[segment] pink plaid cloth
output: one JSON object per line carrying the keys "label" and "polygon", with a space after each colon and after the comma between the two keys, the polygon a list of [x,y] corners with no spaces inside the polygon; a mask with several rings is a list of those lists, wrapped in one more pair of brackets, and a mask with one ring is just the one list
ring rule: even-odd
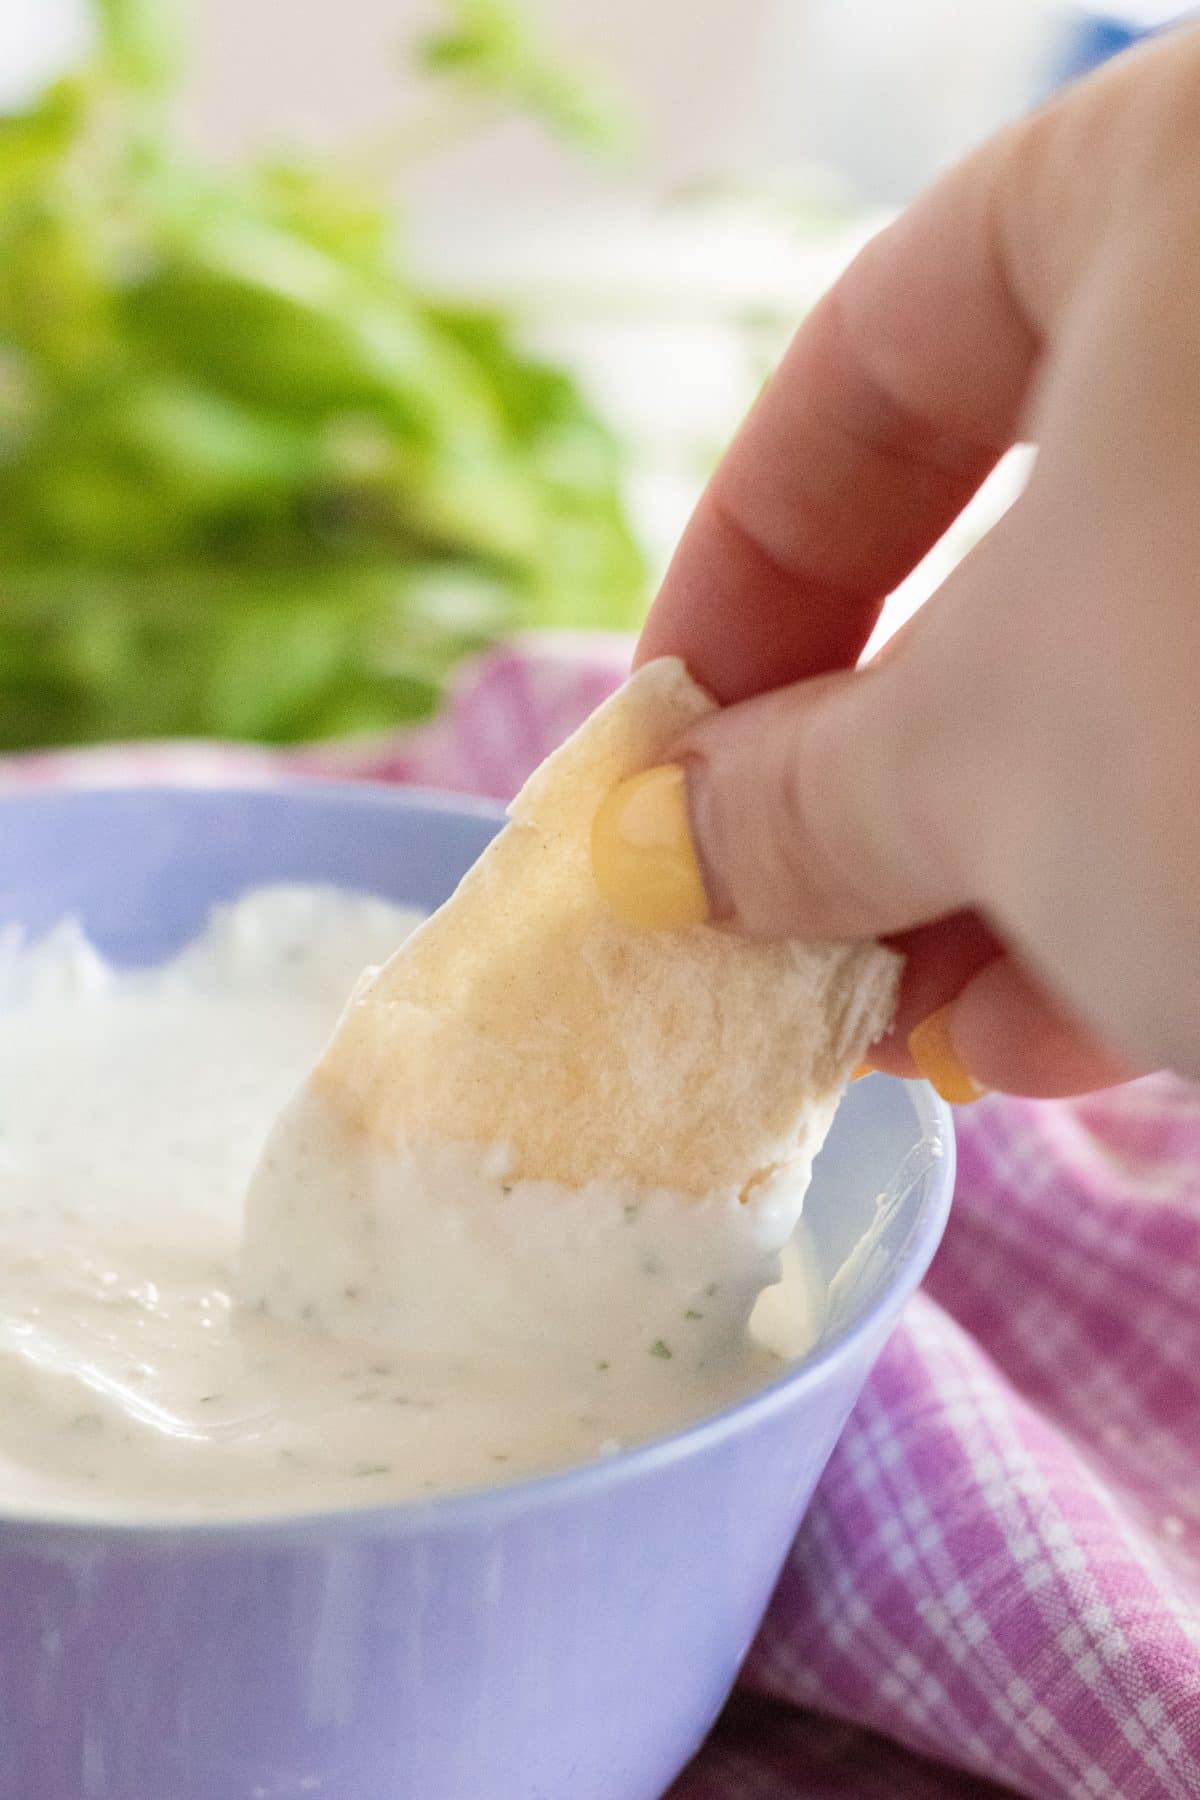
{"label": "pink plaid cloth", "polygon": [[[1200,1796],[1200,1092],[1168,1077],[1069,1104],[989,1099],[959,1115],[960,1177],[950,1229],[924,1289],[906,1311],[851,1418],[792,1551],[733,1703],[669,1800],[959,1800],[1012,1793],[1044,1800],[1143,1800]],[[0,768],[0,787],[42,782],[263,781],[281,770],[400,780],[509,796],[543,755],[622,679],[628,647],[594,642],[585,651],[551,643],[495,652],[466,675],[437,724],[386,744],[282,754],[211,745],[144,746],[12,759]]]}

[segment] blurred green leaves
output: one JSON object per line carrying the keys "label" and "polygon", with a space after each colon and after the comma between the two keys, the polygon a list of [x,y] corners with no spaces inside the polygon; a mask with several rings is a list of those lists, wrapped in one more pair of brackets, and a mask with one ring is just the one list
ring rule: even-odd
{"label": "blurred green leaves", "polygon": [[420,61],[429,73],[450,74],[479,95],[510,104],[539,119],[553,130],[588,148],[611,151],[626,142],[626,122],[622,109],[594,81],[576,77],[543,45],[526,20],[503,0],[445,0],[449,17],[445,28],[429,34],[421,47]]}
{"label": "blurred green leaves", "polygon": [[[220,734],[276,741],[382,727],[429,713],[455,660],[509,630],[531,624],[628,625],[641,613],[643,570],[620,500],[618,448],[571,378],[522,350],[512,321],[498,312],[444,305],[413,281],[396,255],[391,214],[326,168],[277,163],[222,177],[192,166],[171,143],[161,102],[174,51],[159,0],[97,0],[97,46],[90,64],[21,115],[0,120],[0,747],[131,735]],[[524,27],[492,0],[456,0],[449,26],[426,46],[425,63],[579,130],[588,117],[581,91],[540,55]]]}
{"label": "blurred green leaves", "polygon": [[173,27],[176,0],[93,0],[100,59],[112,77],[128,90],[141,89],[160,93],[176,72],[178,57],[178,41]]}

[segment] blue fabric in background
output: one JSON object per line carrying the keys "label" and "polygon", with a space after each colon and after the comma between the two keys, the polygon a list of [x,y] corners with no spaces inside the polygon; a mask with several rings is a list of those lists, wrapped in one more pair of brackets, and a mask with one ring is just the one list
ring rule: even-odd
{"label": "blue fabric in background", "polygon": [[1062,63],[1058,72],[1058,82],[1065,82],[1085,74],[1151,33],[1145,28],[1139,28],[1112,18],[1100,16],[1083,21],[1071,37]]}
{"label": "blue fabric in background", "polygon": [[1085,13],[1067,34],[1063,51],[1054,74],[1053,86],[1058,86],[1084,75],[1138,42],[1162,31],[1190,21],[1195,22],[1200,15],[1194,7],[1187,7],[1155,26],[1140,25],[1117,12]]}

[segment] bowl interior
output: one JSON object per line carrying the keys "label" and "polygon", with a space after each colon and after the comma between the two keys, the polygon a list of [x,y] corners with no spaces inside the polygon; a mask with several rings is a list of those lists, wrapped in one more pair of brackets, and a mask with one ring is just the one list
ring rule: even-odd
{"label": "bowl interior", "polygon": [[[31,792],[0,799],[0,929],[14,922],[35,937],[65,917],[75,916],[104,955],[123,966],[157,962],[181,948],[201,929],[211,907],[255,885],[285,881],[333,883],[428,909],[442,900],[499,828],[503,817],[495,806],[444,796],[350,785],[301,784],[265,790],[147,789]],[[944,1220],[952,1142],[947,1110],[924,1085],[870,1077],[849,1089],[815,1170],[802,1227],[833,1292],[825,1340],[851,1331],[888,1288],[901,1285],[905,1264],[927,1262]]]}

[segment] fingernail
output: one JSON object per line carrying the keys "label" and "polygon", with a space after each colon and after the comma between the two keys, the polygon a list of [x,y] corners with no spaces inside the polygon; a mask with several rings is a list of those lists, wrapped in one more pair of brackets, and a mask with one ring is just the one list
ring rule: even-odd
{"label": "fingernail", "polygon": [[591,858],[595,882],[614,913],[625,923],[636,928],[678,929],[707,920],[709,907],[690,828],[684,772],[679,763],[655,767],[618,784],[603,800],[592,821]]}
{"label": "fingernail", "polygon": [[908,1035],[908,1047],[919,1073],[945,1101],[957,1105],[969,1104],[982,1096],[987,1090],[974,1080],[962,1062],[955,1047],[950,1028],[950,1006],[945,1006],[927,1017]]}

